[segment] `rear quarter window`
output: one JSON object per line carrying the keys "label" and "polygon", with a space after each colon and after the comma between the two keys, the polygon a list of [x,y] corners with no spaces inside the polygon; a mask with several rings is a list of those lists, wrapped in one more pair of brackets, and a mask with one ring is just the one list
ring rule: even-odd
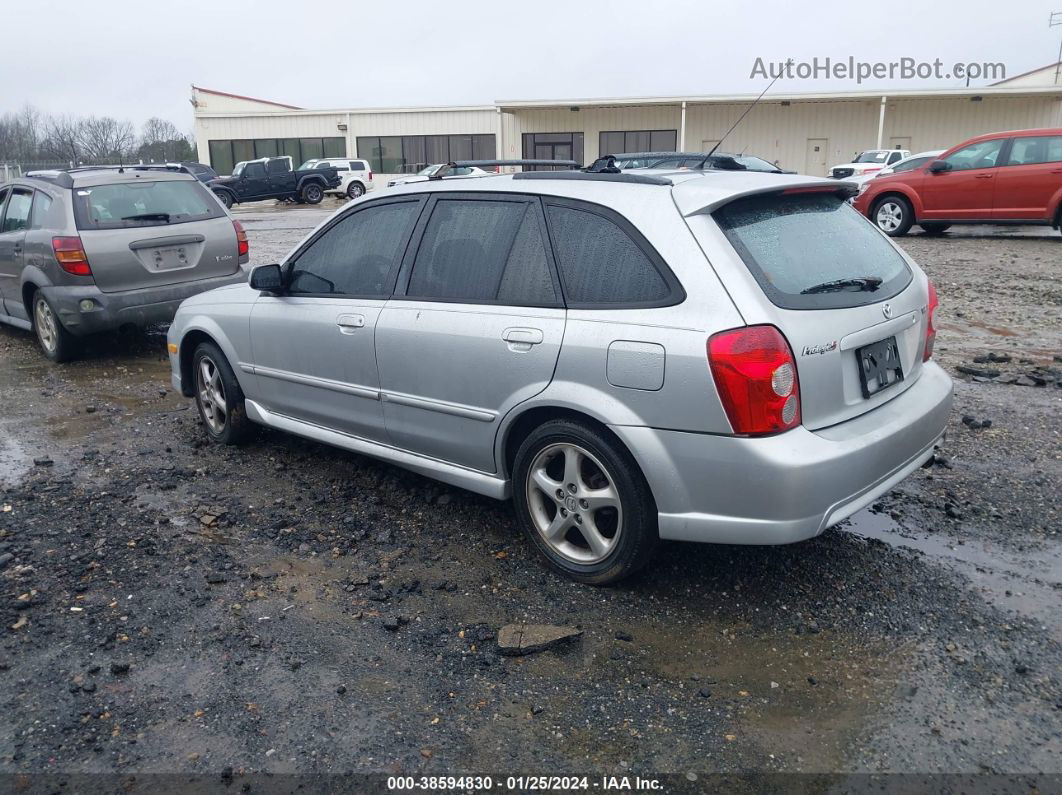
{"label": "rear quarter window", "polygon": [[853,307],[887,300],[905,289],[912,279],[911,269],[892,244],[840,196],[833,193],[808,193],[787,195],[772,194],[739,199],[715,211],[713,217],[772,303],[782,308],[799,310]]}
{"label": "rear quarter window", "polygon": [[78,229],[87,230],[130,228],[148,226],[164,226],[221,217],[225,214],[223,208],[197,180],[185,180],[128,182],[76,188],[72,191],[76,225]]}

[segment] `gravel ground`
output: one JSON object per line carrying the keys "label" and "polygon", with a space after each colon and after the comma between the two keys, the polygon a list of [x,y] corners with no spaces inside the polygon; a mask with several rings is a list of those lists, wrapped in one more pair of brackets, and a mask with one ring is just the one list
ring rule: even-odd
{"label": "gravel ground", "polygon": [[[974,229],[939,238],[911,236],[902,243],[936,280],[942,303],[937,358],[956,378],[956,408],[943,456],[851,522],[809,542],[776,549],[666,544],[651,569],[620,587],[595,590],[547,573],[517,531],[510,508],[372,460],[267,430],[243,449],[207,445],[190,403],[170,390],[161,334],[114,335],[93,342],[85,362],[45,365],[28,334],[0,328],[0,695],[0,773],[207,773],[229,779],[255,773],[553,773],[866,772],[1062,773],[1062,554],[1059,542],[1062,318],[1062,244],[1057,233],[993,236],[994,230]],[[240,209],[256,262],[275,261],[325,215],[325,209]],[[563,646],[521,658],[498,654],[499,627],[523,621],[579,627],[584,634]]]}

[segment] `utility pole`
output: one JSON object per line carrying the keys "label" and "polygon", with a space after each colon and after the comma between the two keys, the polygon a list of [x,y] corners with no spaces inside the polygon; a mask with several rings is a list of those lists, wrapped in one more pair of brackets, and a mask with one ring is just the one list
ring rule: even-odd
{"label": "utility pole", "polygon": [[[1062,40],[1060,40],[1059,54],[1056,63],[1056,72],[1054,81],[1057,86],[1061,83],[1060,76],[1062,76]],[[1062,26],[1062,12],[1051,12],[1049,19],[1049,27]]]}

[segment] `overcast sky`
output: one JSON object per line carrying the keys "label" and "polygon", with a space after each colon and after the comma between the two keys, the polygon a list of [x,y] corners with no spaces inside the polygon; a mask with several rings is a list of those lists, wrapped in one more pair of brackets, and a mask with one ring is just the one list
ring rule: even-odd
{"label": "overcast sky", "polygon": [[[1010,76],[1056,61],[1062,27],[1048,28],[1049,11],[1062,9],[1062,0],[969,0],[960,3],[747,1],[724,8],[699,0],[612,0],[463,0],[379,2],[316,0],[182,0],[170,3],[116,0],[35,0],[4,11],[6,77],[0,97],[0,112],[17,109],[27,101],[47,112],[110,115],[140,123],[153,114],[171,120],[183,130],[191,130],[190,84],[312,108],[489,103],[496,99],[544,99],[758,92],[766,81],[749,79],[755,61],[809,60],[815,57],[887,62],[906,57],[927,61],[1002,62]],[[776,92],[857,89],[856,81],[779,80]],[[904,82],[871,79],[863,87],[962,86],[961,79]]]}

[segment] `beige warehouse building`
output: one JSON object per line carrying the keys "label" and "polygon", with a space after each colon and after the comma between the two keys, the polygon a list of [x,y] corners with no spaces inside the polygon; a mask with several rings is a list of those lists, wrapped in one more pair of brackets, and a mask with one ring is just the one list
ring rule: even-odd
{"label": "beige warehouse building", "polygon": [[[711,96],[533,101],[500,101],[484,106],[312,110],[193,86],[192,91],[199,159],[228,174],[236,161],[287,154],[298,164],[312,157],[361,157],[380,175],[412,173],[428,164],[463,159],[559,158],[588,163],[602,153],[653,150],[704,151],[712,147],[746,109],[755,96]],[[824,176],[831,165],[849,160],[854,153],[868,148],[943,149],[972,136],[1000,130],[1062,126],[1062,85],[1057,83],[1055,64],[987,87],[931,90],[831,92],[773,95],[764,99],[726,140],[723,151],[752,153],[793,171]]]}

